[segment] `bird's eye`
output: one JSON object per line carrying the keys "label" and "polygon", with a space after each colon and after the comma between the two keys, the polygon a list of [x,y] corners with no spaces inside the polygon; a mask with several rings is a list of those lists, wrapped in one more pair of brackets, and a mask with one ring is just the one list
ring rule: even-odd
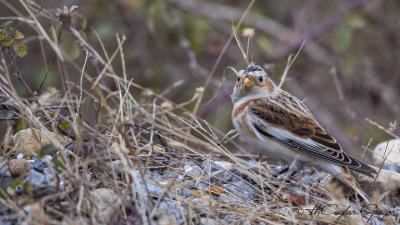
{"label": "bird's eye", "polygon": [[240,81],[240,77],[238,77],[237,81],[239,82]]}
{"label": "bird's eye", "polygon": [[259,81],[262,82],[263,81],[263,77],[261,76],[259,76]]}

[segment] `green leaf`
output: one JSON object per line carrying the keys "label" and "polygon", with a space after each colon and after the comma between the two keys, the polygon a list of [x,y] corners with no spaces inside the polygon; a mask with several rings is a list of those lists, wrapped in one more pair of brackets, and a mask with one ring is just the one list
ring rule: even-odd
{"label": "green leaf", "polygon": [[13,46],[13,49],[16,54],[20,57],[24,57],[27,53],[28,49],[27,46],[20,42],[15,42]]}
{"label": "green leaf", "polygon": [[39,158],[39,159],[46,155],[49,155],[58,151],[58,149],[52,144],[48,144],[44,146],[38,151],[37,157]]}
{"label": "green leaf", "polygon": [[14,29],[10,26],[3,28],[8,32],[13,30]]}
{"label": "green leaf", "polygon": [[17,30],[14,35],[14,39],[19,40],[19,39],[23,39],[24,37],[23,33],[18,30]]}
{"label": "green leaf", "polygon": [[64,122],[61,122],[59,126],[60,126],[60,128],[66,131],[70,130],[70,124],[66,121],[62,121]]}
{"label": "green leaf", "polygon": [[53,39],[57,39],[57,33],[61,30],[62,26],[62,24],[58,21],[54,20],[56,21],[52,21],[50,25],[48,30],[49,36]]}
{"label": "green leaf", "polygon": [[1,41],[5,38],[7,37],[7,33],[5,29],[0,29],[0,41]]}
{"label": "green leaf", "polygon": [[11,46],[14,41],[15,40],[11,37],[5,37],[5,39],[4,37],[2,41],[1,41],[4,46]]}
{"label": "green leaf", "polygon": [[60,157],[56,155],[52,160],[52,161],[54,165],[54,169],[55,168],[57,172],[61,172],[65,170],[66,168],[65,169],[65,164],[62,157],[60,159]]}
{"label": "green leaf", "polygon": [[13,188],[14,189],[20,185],[22,184],[23,180],[26,176],[25,172],[24,174],[23,172],[16,180],[15,182],[10,184],[9,187]]}

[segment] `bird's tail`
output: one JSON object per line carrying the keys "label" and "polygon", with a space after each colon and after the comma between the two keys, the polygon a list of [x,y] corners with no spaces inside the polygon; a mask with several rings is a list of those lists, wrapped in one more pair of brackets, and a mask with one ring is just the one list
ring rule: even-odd
{"label": "bird's tail", "polygon": [[350,172],[348,168],[343,166],[335,166],[335,168],[336,176],[335,173],[332,173],[332,174],[343,183],[350,187],[351,188],[357,193],[368,203],[370,203],[370,199],[366,193],[364,191],[358,184],[353,176]]}

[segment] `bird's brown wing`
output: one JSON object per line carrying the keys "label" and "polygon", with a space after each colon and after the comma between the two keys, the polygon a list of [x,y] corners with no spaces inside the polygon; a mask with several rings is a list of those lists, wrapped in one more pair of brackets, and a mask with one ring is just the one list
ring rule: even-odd
{"label": "bird's brown wing", "polygon": [[369,176],[376,171],[369,166],[355,159],[351,156],[345,153],[337,141],[327,133],[315,119],[303,103],[295,97],[285,93],[289,96],[282,95],[271,98],[262,98],[252,102],[249,106],[249,112],[252,117],[252,125],[256,131],[265,136],[270,137],[293,150],[303,153],[311,157],[331,162],[340,165],[345,166],[351,169]]}

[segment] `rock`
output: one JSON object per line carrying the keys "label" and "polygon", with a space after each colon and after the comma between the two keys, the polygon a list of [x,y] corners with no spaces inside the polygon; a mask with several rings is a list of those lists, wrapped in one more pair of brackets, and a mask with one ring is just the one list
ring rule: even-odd
{"label": "rock", "polygon": [[217,174],[214,176],[221,178],[224,182],[228,182],[231,181],[232,177],[233,179],[233,174],[231,172],[227,171],[220,171],[222,172]]}
{"label": "rock", "polygon": [[178,207],[175,202],[167,200],[162,200],[164,201],[161,201],[158,207],[162,212],[163,210],[165,214],[167,214],[177,221],[181,220],[182,218],[181,212],[180,211]]}
{"label": "rock", "polygon": [[160,105],[161,107],[161,108],[167,111],[169,111],[173,110],[174,107],[173,106],[170,102],[165,101]]}
{"label": "rock", "polygon": [[221,194],[225,193],[224,189],[222,188],[224,187],[216,186],[212,186],[210,189],[212,195],[219,196]]}
{"label": "rock", "polygon": [[200,220],[201,224],[204,225],[216,225],[217,223],[214,219],[203,217],[201,217]]}
{"label": "rock", "polygon": [[[382,189],[384,191],[389,191],[393,190],[398,189],[400,188],[400,173],[383,169],[379,172],[379,174],[376,180],[375,186],[372,186],[374,179],[369,177],[362,174],[359,174],[359,184],[365,189],[374,189],[378,187]],[[377,171],[379,170],[379,168],[371,166]]]}
{"label": "rock", "polygon": [[[153,176],[151,173],[147,173],[144,175],[145,179],[146,182],[143,181],[139,172],[135,171],[131,173],[135,173],[135,179],[138,181],[133,181],[131,186],[133,191],[136,192],[147,192],[151,195],[157,196],[161,196],[165,190],[162,188],[162,184],[166,183],[167,180],[162,180],[161,178],[157,177],[153,174]],[[139,187],[137,186],[137,182],[141,186]]]}
{"label": "rock", "polygon": [[201,190],[191,190],[190,193],[191,196],[195,198],[200,198],[204,196],[205,194],[205,192]]}
{"label": "rock", "polygon": [[244,181],[240,180],[242,181],[233,182],[232,184],[224,184],[223,186],[227,195],[232,195],[232,199],[230,201],[233,203],[237,201],[243,201],[236,198],[239,197],[241,197],[240,198],[253,200],[254,198],[254,190],[248,185]]}
{"label": "rock", "polygon": [[384,163],[383,169],[398,172],[396,173],[400,173],[400,165],[392,164],[387,164],[389,163],[385,164]]}
{"label": "rock", "polygon": [[207,185],[203,182],[196,182],[195,187],[195,188],[199,190],[203,190],[207,188]]}
{"label": "rock", "polygon": [[227,171],[229,171],[233,166],[233,164],[229,162],[221,161],[215,161],[215,163],[214,161],[215,165]]}
{"label": "rock", "polygon": [[23,194],[23,187],[20,185],[19,185],[15,188],[15,192],[18,196],[19,195]]}
{"label": "rock", "polygon": [[251,223],[249,219],[248,218],[244,218],[242,219],[241,219],[237,221],[234,222],[234,225],[251,225]]}
{"label": "rock", "polygon": [[221,168],[220,167],[215,165],[214,162],[208,161],[210,160],[207,160],[203,161],[203,162],[201,166],[205,171],[207,173],[211,172],[211,173],[221,170]]}
{"label": "rock", "polygon": [[19,176],[23,173],[28,172],[30,168],[29,162],[28,162],[24,159],[11,159],[8,164],[9,168],[10,174],[15,177]]}
{"label": "rock", "polygon": [[7,191],[6,189],[8,195],[12,197],[16,196],[16,193],[14,189],[10,187],[7,187]]}
{"label": "rock", "polygon": [[91,197],[89,203],[89,200],[85,200],[82,205],[84,210],[88,213],[94,213],[99,220],[98,222],[101,222],[107,224],[112,220],[114,216],[118,214],[120,206],[122,202],[118,194],[117,194],[112,190],[108,188],[100,188],[90,191],[89,192]]}
{"label": "rock", "polygon": [[48,185],[48,181],[45,175],[46,174],[44,174],[33,169],[31,169],[29,173],[28,179],[30,183],[34,186]]}
{"label": "rock", "polygon": [[190,177],[192,179],[197,179],[201,176],[202,172],[202,170],[199,166],[195,165],[193,166],[189,165],[185,165],[184,167],[184,171],[186,175]]}
{"label": "rock", "polygon": [[373,152],[373,158],[375,165],[379,165],[382,163],[383,157],[388,155],[387,159],[386,159],[385,163],[395,164],[399,165],[400,163],[400,139],[393,139],[391,140],[382,142],[376,146]]}
{"label": "rock", "polygon": [[229,162],[221,161],[212,161],[206,160],[204,161],[203,162],[201,167],[208,173],[208,172],[212,172],[211,173],[224,169],[223,170],[229,171],[233,166],[233,164]]}
{"label": "rock", "polygon": [[292,204],[290,205],[297,206],[304,206],[305,204],[305,198],[295,193],[294,193],[287,191],[283,193],[285,194],[284,195],[287,200]]}
{"label": "rock", "polygon": [[[39,149],[45,145],[49,144],[51,143],[48,138],[49,137],[53,139],[58,140],[58,138],[56,134],[52,132],[37,130],[39,129],[31,128],[33,129],[28,129],[22,130],[16,133],[13,137],[14,146],[13,149],[16,153],[22,153],[24,156],[29,158],[36,155]],[[35,136],[33,134],[34,132]],[[35,137],[36,135],[37,139]]]}
{"label": "rock", "polygon": [[38,171],[41,172],[43,172],[45,168],[47,168],[46,164],[43,161],[39,159],[35,159],[32,163],[31,161],[32,168],[33,168]]}
{"label": "rock", "polygon": [[8,169],[6,168],[8,167],[3,166],[5,167],[1,167],[0,170],[0,176],[11,176],[11,175]]}

